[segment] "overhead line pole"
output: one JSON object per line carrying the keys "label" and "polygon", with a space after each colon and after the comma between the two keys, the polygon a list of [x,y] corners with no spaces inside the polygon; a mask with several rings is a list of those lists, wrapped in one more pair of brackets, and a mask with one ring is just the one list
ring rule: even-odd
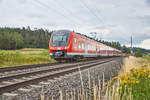
{"label": "overhead line pole", "polygon": [[131,54],[133,54],[132,45],[132,35],[131,38]]}

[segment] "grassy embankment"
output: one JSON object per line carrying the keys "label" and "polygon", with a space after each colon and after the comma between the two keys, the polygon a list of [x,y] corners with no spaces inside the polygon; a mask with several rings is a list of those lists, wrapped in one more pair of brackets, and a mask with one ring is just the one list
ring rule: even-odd
{"label": "grassy embankment", "polygon": [[[111,80],[106,83],[104,81],[104,76],[103,79],[98,79],[98,83],[94,82],[96,81],[91,82],[90,78],[90,74],[88,77],[89,77],[88,81],[89,80],[88,89],[83,87],[82,75],[80,75],[81,77],[81,88],[76,91],[72,91],[68,92],[69,90],[63,91],[60,90],[60,100],[150,100],[150,60],[150,56],[147,56],[142,58],[138,58],[131,56],[130,57],[125,59],[121,71],[120,69],[119,75],[115,77]],[[44,100],[44,96],[42,94],[41,96],[41,100]],[[55,96],[50,99],[55,100]],[[65,95],[65,99],[64,97]],[[103,81],[100,81],[101,80]],[[63,94],[64,93],[66,94]]]}
{"label": "grassy embankment", "polygon": [[0,67],[13,66],[21,65],[36,64],[51,62],[55,62],[54,61],[53,59],[50,59],[49,54],[49,50],[47,49],[37,49],[27,48],[29,49],[13,50],[0,50]]}
{"label": "grassy embankment", "polygon": [[107,93],[110,93],[113,100],[150,100],[150,67],[150,59],[149,61],[150,56],[145,58],[137,58],[130,56],[130,57],[124,60],[124,65],[121,70],[118,76],[113,78],[112,80],[107,83],[106,84],[107,89]]}

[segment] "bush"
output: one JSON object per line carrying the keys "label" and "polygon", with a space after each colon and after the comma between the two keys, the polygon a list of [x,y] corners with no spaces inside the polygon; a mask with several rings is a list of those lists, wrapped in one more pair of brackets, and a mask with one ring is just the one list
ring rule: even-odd
{"label": "bush", "polygon": [[140,50],[138,49],[137,48],[135,55],[137,57],[142,57],[142,54]]}

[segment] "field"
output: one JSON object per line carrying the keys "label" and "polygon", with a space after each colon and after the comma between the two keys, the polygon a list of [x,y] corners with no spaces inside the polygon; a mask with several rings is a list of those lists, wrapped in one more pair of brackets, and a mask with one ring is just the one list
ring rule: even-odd
{"label": "field", "polygon": [[0,67],[14,66],[21,65],[37,64],[50,62],[54,62],[54,60],[52,59],[50,59],[49,54],[49,50],[47,49],[41,49],[25,48],[26,49],[16,50],[0,50]]}
{"label": "field", "polygon": [[150,56],[145,57],[141,58],[138,58],[131,56],[130,57],[124,60],[124,65],[121,70],[119,75],[118,76],[113,78],[112,80],[107,83],[106,84],[106,85],[108,89],[107,93],[108,92],[113,91],[112,94],[111,94],[114,100],[150,100],[150,93],[149,95],[150,89],[150,62],[149,58]]}
{"label": "field", "polygon": [[150,54],[146,54],[148,55],[144,55],[143,58],[149,60],[150,62]]}

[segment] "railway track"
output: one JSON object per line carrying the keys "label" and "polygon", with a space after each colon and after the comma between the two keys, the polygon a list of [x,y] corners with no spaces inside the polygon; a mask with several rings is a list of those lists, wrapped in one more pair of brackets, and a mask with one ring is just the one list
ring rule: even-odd
{"label": "railway track", "polygon": [[79,66],[81,71],[82,70],[92,67],[93,67],[97,65],[103,64],[109,62],[113,60],[120,59],[120,57],[115,57],[117,58],[113,58],[101,59],[92,61],[75,63],[71,64],[60,64],[62,65],[58,64],[58,65],[56,64],[52,65],[49,67],[50,66],[44,67],[39,67],[39,69],[28,71],[20,73],[13,74],[11,75],[7,75],[3,77],[0,77],[0,94],[7,92],[9,92],[17,89],[23,86],[24,86],[37,83],[43,81],[47,80],[48,79],[52,79],[56,77],[57,77],[70,73],[75,72],[79,70]]}
{"label": "railway track", "polygon": [[[56,63],[32,64],[32,65],[21,65],[21,66],[2,67],[0,68],[0,75],[1,73],[10,72],[10,71],[17,71],[17,70],[26,70],[26,69],[32,69],[32,68],[40,68],[40,67],[45,67],[45,66],[54,66],[55,65],[67,64],[68,62],[62,62],[62,63],[59,62],[55,62]],[[85,61],[80,61],[80,62],[72,62],[72,63],[82,63],[82,62],[85,62]],[[94,59],[86,60],[86,61],[92,61]],[[69,62],[69,63],[71,63]]]}

